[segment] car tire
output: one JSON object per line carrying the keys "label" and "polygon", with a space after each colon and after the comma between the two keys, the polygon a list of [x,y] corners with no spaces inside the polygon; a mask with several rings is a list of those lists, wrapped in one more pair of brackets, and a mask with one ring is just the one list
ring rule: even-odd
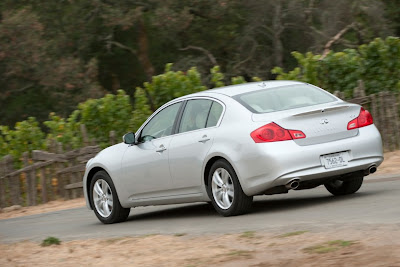
{"label": "car tire", "polygon": [[363,182],[363,178],[364,178],[362,174],[354,174],[350,179],[342,180],[339,179],[333,180],[325,184],[324,185],[328,191],[332,194],[336,196],[352,194],[358,191],[360,188]]}
{"label": "car tire", "polygon": [[237,176],[232,166],[226,160],[217,160],[212,166],[209,173],[207,190],[215,210],[220,214],[224,216],[230,216],[239,215],[247,212],[250,208],[252,204],[253,198],[252,196],[247,196],[243,191]]}
{"label": "car tire", "polygon": [[126,220],[130,212],[130,208],[123,208],[120,203],[115,187],[112,180],[108,174],[104,171],[98,171],[94,176],[90,184],[90,188],[89,192],[91,205],[97,217],[102,223],[107,224],[122,222]]}

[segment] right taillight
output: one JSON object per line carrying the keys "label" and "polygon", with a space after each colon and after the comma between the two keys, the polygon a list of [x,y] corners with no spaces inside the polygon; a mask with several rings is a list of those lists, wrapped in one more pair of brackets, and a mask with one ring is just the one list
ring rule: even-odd
{"label": "right taillight", "polygon": [[283,128],[275,123],[272,122],[259,128],[255,130],[250,134],[252,138],[256,143],[273,142],[290,140],[295,139],[301,139],[306,137],[304,133],[302,131],[296,130],[288,130]]}
{"label": "right taillight", "polygon": [[361,108],[360,113],[358,117],[350,121],[347,126],[347,129],[350,130],[367,126],[373,124],[373,119],[371,114],[366,110],[362,107]]}

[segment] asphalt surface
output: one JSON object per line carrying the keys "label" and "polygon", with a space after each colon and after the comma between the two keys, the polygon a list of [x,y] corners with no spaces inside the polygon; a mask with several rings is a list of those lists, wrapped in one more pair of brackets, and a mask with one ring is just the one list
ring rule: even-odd
{"label": "asphalt surface", "polygon": [[379,225],[391,225],[400,226],[400,176],[382,178],[374,178],[367,180],[356,194],[340,197],[334,197],[323,187],[309,190],[291,191],[287,194],[256,197],[251,212],[245,215],[225,218],[218,215],[209,204],[203,203],[133,208],[127,222],[110,225],[104,225],[99,222],[92,211],[85,208],[79,208],[3,220],[0,220],[0,242],[4,243],[15,242],[25,240],[40,241],[49,236],[53,236],[65,241],[77,239],[122,237],[155,234],[172,234],[181,233],[199,235],[216,233],[221,234],[248,231],[256,231],[285,232],[303,230],[323,231],[329,229],[352,226],[357,227]]}

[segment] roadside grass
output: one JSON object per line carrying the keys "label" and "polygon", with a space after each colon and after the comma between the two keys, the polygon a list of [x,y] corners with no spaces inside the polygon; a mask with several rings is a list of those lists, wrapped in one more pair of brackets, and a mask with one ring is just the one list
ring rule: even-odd
{"label": "roadside grass", "polygon": [[220,255],[223,256],[228,256],[229,260],[239,258],[249,259],[253,257],[253,251],[245,250],[233,250],[225,254]]}
{"label": "roadside grass", "polygon": [[350,246],[356,243],[355,241],[337,240],[332,240],[334,241],[330,241],[320,244],[304,248],[303,251],[307,253],[313,253],[320,254],[332,252],[336,251],[342,248]]}
{"label": "roadside grass", "polygon": [[138,236],[138,238],[145,238],[157,236],[160,234],[158,233],[154,233],[150,234],[146,234]]}
{"label": "roadside grass", "polygon": [[297,231],[293,232],[289,232],[281,235],[276,236],[279,238],[282,238],[294,236],[303,234],[308,232],[310,231]]}
{"label": "roadside grass", "polygon": [[187,233],[175,233],[174,236],[179,237],[187,235]]}
{"label": "roadside grass", "polygon": [[59,245],[61,244],[61,242],[58,238],[54,237],[48,237],[42,241],[41,246],[46,247],[44,246]]}
{"label": "roadside grass", "polygon": [[110,238],[103,241],[104,243],[111,244],[115,243],[124,239],[126,238],[124,237],[116,237],[114,238]]}
{"label": "roadside grass", "polygon": [[256,237],[256,232],[254,231],[246,231],[242,233],[241,233],[239,237],[242,238],[251,238],[249,239],[254,238]]}

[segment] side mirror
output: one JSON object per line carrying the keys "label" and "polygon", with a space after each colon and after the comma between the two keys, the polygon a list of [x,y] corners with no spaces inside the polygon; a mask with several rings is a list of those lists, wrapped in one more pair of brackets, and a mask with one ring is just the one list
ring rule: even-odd
{"label": "side mirror", "polygon": [[130,132],[126,134],[123,137],[123,141],[125,144],[134,145],[135,143],[135,134],[132,132]]}

